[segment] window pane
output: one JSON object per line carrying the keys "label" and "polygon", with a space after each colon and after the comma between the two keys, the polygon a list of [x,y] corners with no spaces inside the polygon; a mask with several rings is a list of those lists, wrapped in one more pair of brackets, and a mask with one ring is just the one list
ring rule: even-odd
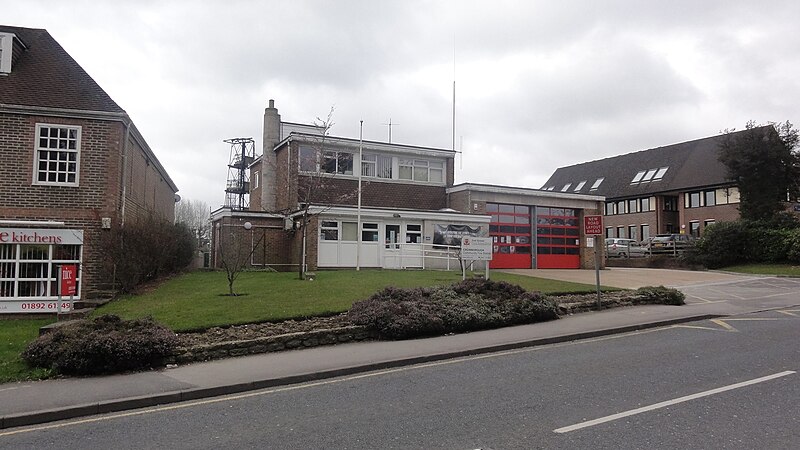
{"label": "window pane", "polygon": [[311,172],[316,171],[316,152],[313,148],[307,147],[300,147],[299,152],[299,167],[301,171]]}
{"label": "window pane", "polygon": [[342,241],[357,241],[357,222],[342,222]]}
{"label": "window pane", "polygon": [[428,176],[428,168],[426,167],[416,167],[415,165],[414,170],[414,180],[417,181],[421,181],[425,182],[429,181]]}
{"label": "window pane", "polygon": [[353,175],[353,155],[348,153],[337,153],[337,161],[338,165],[337,169],[337,173],[348,175]]}
{"label": "window pane", "polygon": [[442,169],[437,169],[431,168],[430,171],[430,182],[443,182],[443,173]]}
{"label": "window pane", "polygon": [[715,191],[706,191],[704,192],[705,196],[705,206],[712,206],[716,205],[716,200]]}

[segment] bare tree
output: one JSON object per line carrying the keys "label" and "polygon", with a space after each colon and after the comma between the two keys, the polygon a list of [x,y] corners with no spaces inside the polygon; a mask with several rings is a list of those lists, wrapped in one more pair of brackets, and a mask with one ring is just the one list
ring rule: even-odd
{"label": "bare tree", "polygon": [[234,284],[239,275],[250,263],[251,258],[255,251],[260,245],[263,235],[259,237],[257,242],[253,242],[253,236],[250,232],[251,226],[248,221],[241,225],[225,224],[218,224],[216,231],[217,260],[219,265],[225,270],[228,283],[229,291],[228,295],[233,296],[239,295],[234,292]]}
{"label": "bare tree", "polygon": [[175,210],[175,222],[184,224],[191,230],[197,241],[197,248],[203,248],[208,244],[210,237],[210,209],[207,203],[199,200],[186,199],[177,203]]}

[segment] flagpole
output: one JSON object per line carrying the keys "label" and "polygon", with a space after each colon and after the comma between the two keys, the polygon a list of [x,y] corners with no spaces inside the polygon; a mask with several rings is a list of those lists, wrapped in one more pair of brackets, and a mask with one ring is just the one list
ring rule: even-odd
{"label": "flagpole", "polygon": [[362,175],[363,169],[362,165],[363,157],[363,119],[360,123],[359,152],[358,173],[358,192],[357,215],[357,243],[356,266],[356,270],[360,271],[360,254],[362,238],[361,227],[362,185]]}

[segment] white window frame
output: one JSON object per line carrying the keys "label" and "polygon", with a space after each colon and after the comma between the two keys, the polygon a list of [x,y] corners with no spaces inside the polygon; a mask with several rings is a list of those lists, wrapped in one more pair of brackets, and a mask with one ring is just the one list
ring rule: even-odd
{"label": "white window frame", "polygon": [[574,190],[575,192],[579,191],[583,188],[587,181],[588,180],[584,180],[580,182],[579,183]]}
{"label": "white window frame", "polygon": [[[67,186],[78,187],[80,180],[80,162],[82,126],[44,123],[37,123],[35,127],[32,185],[61,186]],[[52,172],[56,177],[63,173],[67,177],[74,172],[69,170],[69,164],[75,164],[74,181],[59,181],[39,180],[41,163],[48,165],[44,170],[47,179]],[[43,129],[52,130],[59,130],[58,136],[53,137],[49,136],[43,137],[41,133]],[[74,161],[70,161],[67,154],[67,160],[62,161],[60,153],[75,153]],[[48,158],[45,162],[40,159],[41,153],[46,151]],[[75,141],[75,149],[68,148],[70,141]],[[70,131],[75,131],[75,137],[70,137]],[[61,130],[65,130],[67,135],[62,137]],[[66,164],[66,168],[61,170],[62,164]],[[56,160],[51,160],[50,156],[55,156]],[[46,146],[40,146],[45,140]],[[61,148],[62,142],[65,147]],[[49,130],[48,135],[53,132]],[[55,144],[55,148],[50,146]]]}
{"label": "white window frame", "polygon": [[596,179],[592,186],[591,185],[590,191],[593,191],[598,189],[601,184],[604,180],[604,176],[600,178]]}

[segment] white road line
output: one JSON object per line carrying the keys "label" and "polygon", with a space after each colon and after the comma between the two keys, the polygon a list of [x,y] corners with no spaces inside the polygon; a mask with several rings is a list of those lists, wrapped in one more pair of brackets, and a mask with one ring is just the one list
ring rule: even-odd
{"label": "white road line", "polygon": [[555,429],[554,432],[559,433],[566,433],[627,417],[677,404],[704,397],[751,385],[768,381],[796,373],[795,371],[786,371],[775,374],[706,391],[678,398],[631,410],[565,427]]}

